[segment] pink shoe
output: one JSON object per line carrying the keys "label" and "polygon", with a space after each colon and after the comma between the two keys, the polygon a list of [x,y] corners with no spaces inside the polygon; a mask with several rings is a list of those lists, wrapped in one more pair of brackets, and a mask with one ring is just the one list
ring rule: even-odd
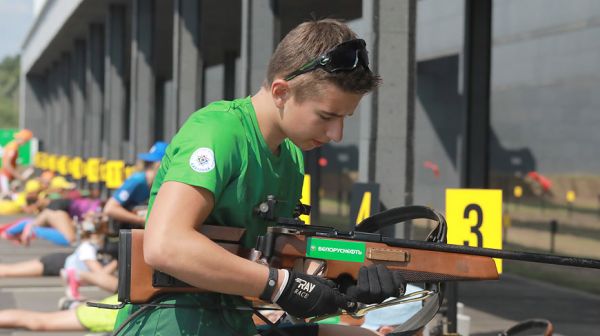
{"label": "pink shoe", "polygon": [[22,233],[21,234],[20,238],[21,244],[25,246],[29,246],[31,240],[35,238],[34,227],[32,223],[28,223],[24,228]]}
{"label": "pink shoe", "polygon": [[81,298],[79,291],[80,283],[78,279],[77,272],[75,269],[68,269],[67,271],[66,269],[67,287],[67,296],[72,299],[75,300],[80,300]]}
{"label": "pink shoe", "polygon": [[32,219],[34,218],[24,217],[12,221],[8,223],[4,224],[0,226],[0,233],[1,233],[20,223],[25,220]]}
{"label": "pink shoe", "polygon": [[21,241],[19,236],[9,234],[3,231],[4,232],[0,232],[0,237],[9,241],[15,245],[21,245]]}
{"label": "pink shoe", "polygon": [[0,238],[2,238],[12,242],[13,244],[17,245],[21,245],[20,236],[21,235],[15,235],[7,233],[6,231],[14,226],[18,225],[22,220],[27,219],[25,218],[21,218],[6,224],[0,226]]}
{"label": "pink shoe", "polygon": [[13,225],[15,224],[7,223],[9,224],[5,224],[1,226],[0,227],[0,233],[4,233],[5,229],[6,230]]}

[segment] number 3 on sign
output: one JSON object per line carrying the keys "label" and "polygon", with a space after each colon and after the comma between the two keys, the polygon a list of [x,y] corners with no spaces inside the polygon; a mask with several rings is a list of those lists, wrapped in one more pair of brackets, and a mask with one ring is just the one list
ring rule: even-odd
{"label": "number 3 on sign", "polygon": [[[448,243],[450,244],[499,249],[502,249],[502,190],[480,189],[446,189],[446,217],[448,225]],[[499,274],[502,272],[502,264],[500,259],[495,259]]]}

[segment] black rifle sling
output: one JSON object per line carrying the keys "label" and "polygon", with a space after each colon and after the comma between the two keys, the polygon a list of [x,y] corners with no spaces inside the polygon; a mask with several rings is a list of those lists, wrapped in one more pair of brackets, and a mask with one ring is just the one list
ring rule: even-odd
{"label": "black rifle sling", "polygon": [[430,207],[414,205],[389,209],[373,215],[360,222],[356,227],[356,231],[367,232],[372,233],[380,230],[385,227],[410,220],[419,219],[427,219],[435,221],[439,224],[438,225],[429,236],[428,241],[430,241],[446,243],[446,236],[447,230],[446,221],[443,215]]}

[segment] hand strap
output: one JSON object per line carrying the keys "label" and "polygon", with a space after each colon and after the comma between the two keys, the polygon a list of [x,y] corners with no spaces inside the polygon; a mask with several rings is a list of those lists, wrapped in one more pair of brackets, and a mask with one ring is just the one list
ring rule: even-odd
{"label": "hand strap", "polygon": [[260,295],[259,298],[260,299],[267,302],[271,302],[271,299],[278,280],[278,272],[277,268],[269,267],[269,273],[267,282],[263,291]]}

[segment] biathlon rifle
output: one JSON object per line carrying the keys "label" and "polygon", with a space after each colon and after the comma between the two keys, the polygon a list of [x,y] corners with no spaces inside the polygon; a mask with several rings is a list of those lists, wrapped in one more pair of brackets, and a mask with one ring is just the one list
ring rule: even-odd
{"label": "biathlon rifle", "polygon": [[[374,215],[358,224],[355,231],[340,231],[331,227],[307,225],[297,218],[274,217],[275,198],[270,197],[255,210],[259,216],[277,224],[268,228],[266,233],[258,238],[254,249],[245,249],[240,243],[245,232],[242,228],[207,225],[202,226],[200,232],[234,254],[275,267],[288,269],[301,267],[310,261],[319,265],[315,273],[335,281],[342,289],[356,282],[360,267],[375,264],[383,264],[391,270],[400,271],[407,282],[431,284],[438,284],[450,281],[494,280],[499,278],[493,258],[499,258],[593,268],[600,268],[599,260],[453,245],[446,244],[447,225],[444,217],[434,209],[422,206],[409,206],[390,209]],[[120,250],[118,299],[122,303],[117,308],[127,303],[146,304],[161,294],[179,292],[201,292],[205,289],[191,286],[167,274],[154,270],[145,263],[143,256],[143,230],[120,231]],[[429,219],[439,223],[425,241],[391,238],[375,232],[387,226],[415,219]],[[297,215],[308,210],[297,207]],[[359,311],[354,313],[363,316],[366,310]]]}
{"label": "biathlon rifle", "polygon": [[[390,238],[377,233],[356,231],[346,232],[323,226],[307,225],[296,217],[290,218],[274,218],[274,209],[277,201],[271,197],[256,208],[257,215],[268,221],[273,221],[277,224],[268,228],[266,233],[258,238],[254,249],[245,249],[240,244],[245,231],[240,228],[207,225],[203,225],[200,232],[234,254],[278,268],[299,268],[311,260],[319,265],[317,273],[335,281],[343,287],[356,282],[360,266],[380,263],[392,270],[401,271],[407,282],[434,283],[450,281],[485,280],[499,278],[493,260],[488,257],[442,250],[445,245],[446,223],[442,215],[430,208],[419,206],[397,208],[372,217],[371,221],[361,223],[368,230],[375,229],[384,224],[379,218],[399,222],[420,218],[427,218],[438,222],[438,226],[429,237],[427,242]],[[192,287],[167,274],[154,270],[143,261],[143,230],[122,230],[120,234],[119,302],[144,304],[161,294],[173,292],[200,292],[204,289]],[[309,208],[300,207],[296,215],[308,212]],[[392,214],[394,218],[388,218],[387,214]]]}

